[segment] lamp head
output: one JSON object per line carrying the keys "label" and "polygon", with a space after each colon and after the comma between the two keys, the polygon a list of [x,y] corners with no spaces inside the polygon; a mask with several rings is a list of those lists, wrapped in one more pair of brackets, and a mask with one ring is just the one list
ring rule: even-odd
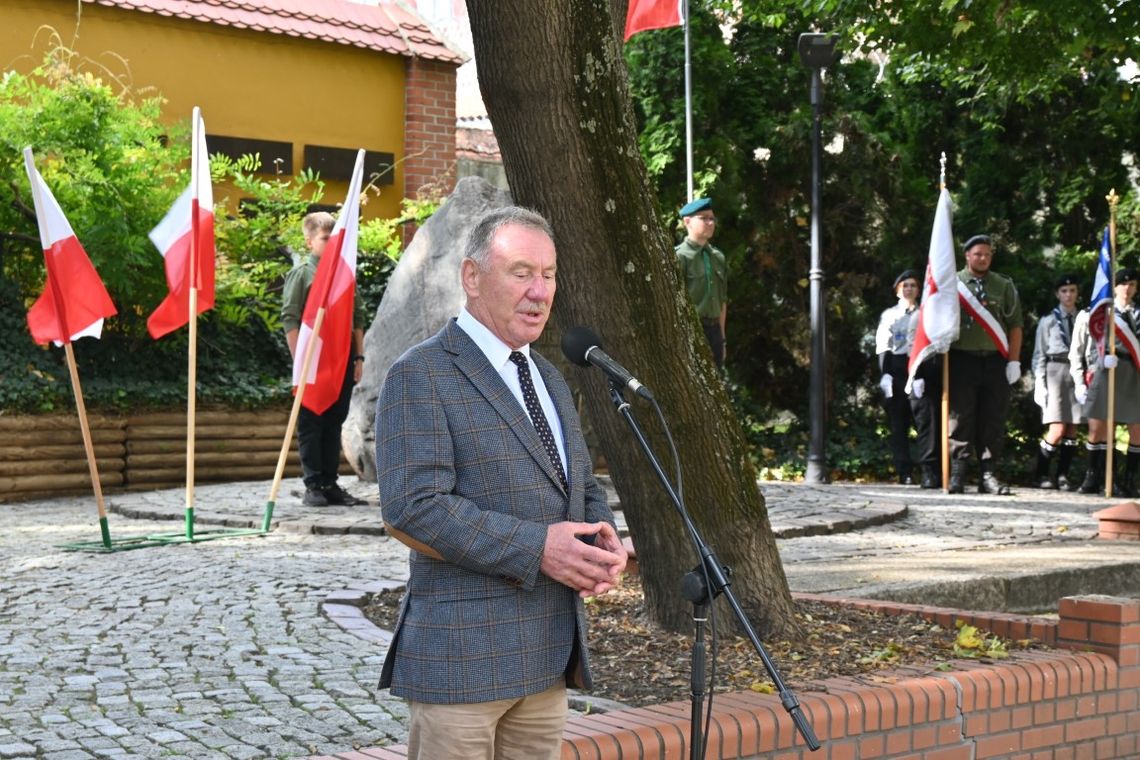
{"label": "lamp head", "polygon": [[815,33],[802,33],[798,39],[798,52],[804,65],[813,69],[821,69],[826,68],[834,62],[837,36],[833,34]]}

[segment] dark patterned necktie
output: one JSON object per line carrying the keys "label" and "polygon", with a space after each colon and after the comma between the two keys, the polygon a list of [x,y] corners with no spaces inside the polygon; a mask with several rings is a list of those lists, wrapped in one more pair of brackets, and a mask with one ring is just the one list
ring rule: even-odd
{"label": "dark patterned necktie", "polygon": [[549,424],[539,402],[530,372],[526,356],[520,352],[513,351],[509,358],[518,368],[518,375],[521,389],[527,412],[552,463],[564,490],[569,493],[568,484],[557,447]]}

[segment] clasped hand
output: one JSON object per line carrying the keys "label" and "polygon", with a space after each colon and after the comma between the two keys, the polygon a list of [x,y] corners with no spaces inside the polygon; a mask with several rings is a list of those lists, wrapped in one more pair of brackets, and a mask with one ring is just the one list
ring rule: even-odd
{"label": "clasped hand", "polygon": [[[560,522],[548,526],[540,569],[545,575],[578,591],[582,598],[604,594],[616,586],[627,562],[628,554],[612,525],[606,522],[589,523],[571,522]],[[594,536],[592,545],[579,539],[584,536]]]}

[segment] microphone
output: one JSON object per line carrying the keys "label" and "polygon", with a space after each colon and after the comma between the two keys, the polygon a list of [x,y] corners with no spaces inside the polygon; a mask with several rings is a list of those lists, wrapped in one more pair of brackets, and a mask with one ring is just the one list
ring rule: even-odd
{"label": "microphone", "polygon": [[564,333],[561,342],[562,351],[568,360],[580,366],[588,366],[592,364],[606,373],[613,383],[620,387],[626,388],[648,400],[652,401],[654,397],[648,388],[640,383],[631,373],[602,350],[600,338],[589,328],[582,326],[576,326]]}

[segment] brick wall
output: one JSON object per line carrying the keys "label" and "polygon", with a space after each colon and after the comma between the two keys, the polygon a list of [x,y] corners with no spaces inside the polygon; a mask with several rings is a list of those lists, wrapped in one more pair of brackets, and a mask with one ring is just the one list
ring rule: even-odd
{"label": "brick wall", "polygon": [[405,136],[403,172],[405,197],[418,198],[428,189],[437,189],[445,196],[454,188],[456,155],[456,65],[414,58],[409,58],[406,63],[405,114]]}
{"label": "brick wall", "polygon": [[[746,692],[719,694],[715,699],[707,757],[753,760],[1097,760],[1140,757],[1140,600],[1088,595],[1060,600],[1059,620],[861,601],[885,612],[915,612],[950,626],[957,617],[1003,635],[1032,630],[1059,649],[1021,652],[1002,662],[954,661],[957,670],[945,673],[911,668],[876,674],[873,682],[868,678],[842,678],[823,681],[824,690],[799,693],[804,713],[823,745],[819,752],[808,752],[777,696]],[[574,718],[567,723],[562,755],[565,760],[681,759],[689,756],[689,703],[685,701]],[[396,760],[407,756],[403,747],[350,750],[321,760]]]}

